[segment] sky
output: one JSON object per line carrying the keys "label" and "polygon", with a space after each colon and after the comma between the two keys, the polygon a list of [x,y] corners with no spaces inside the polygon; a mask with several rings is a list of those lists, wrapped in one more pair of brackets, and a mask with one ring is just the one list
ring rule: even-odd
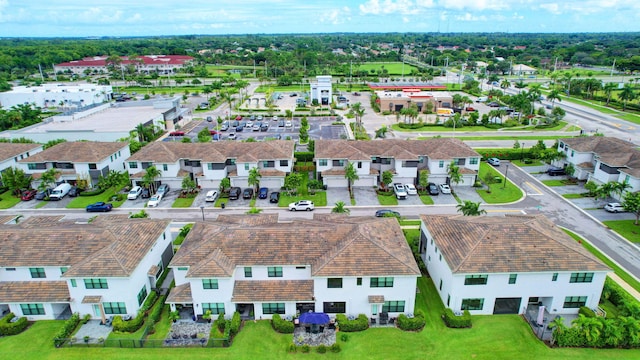
{"label": "sky", "polygon": [[213,35],[224,34],[321,33],[346,32],[505,32],[510,33],[531,32],[640,32],[640,0],[244,0],[187,0],[183,1],[153,0],[0,0],[0,37],[71,37],[180,35],[203,34]]}

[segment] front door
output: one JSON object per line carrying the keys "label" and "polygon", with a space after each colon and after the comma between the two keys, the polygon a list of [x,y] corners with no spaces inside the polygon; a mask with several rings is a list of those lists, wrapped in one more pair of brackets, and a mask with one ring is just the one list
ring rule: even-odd
{"label": "front door", "polygon": [[93,307],[93,315],[96,317],[101,317],[101,315],[100,306],[97,304],[95,304],[91,307]]}

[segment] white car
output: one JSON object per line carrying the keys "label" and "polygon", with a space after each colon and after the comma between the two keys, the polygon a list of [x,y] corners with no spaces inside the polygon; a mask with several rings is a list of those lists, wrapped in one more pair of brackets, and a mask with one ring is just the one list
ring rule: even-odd
{"label": "white car", "polygon": [[245,127],[248,128],[252,128],[253,126],[253,121],[250,120],[246,122]]}
{"label": "white car", "polygon": [[149,200],[147,204],[147,207],[157,207],[162,199],[162,195],[156,194],[149,199]]}
{"label": "white car", "polygon": [[129,192],[127,196],[127,199],[130,200],[135,200],[140,196],[142,192],[142,188],[139,186],[134,186]]}
{"label": "white car", "polygon": [[417,195],[417,191],[416,187],[412,184],[405,184],[405,189],[408,195]]}
{"label": "white car", "polygon": [[622,212],[626,212],[626,211],[623,206],[619,203],[609,203],[605,205],[604,209],[609,212],[615,213]]}
{"label": "white car", "polygon": [[230,140],[234,140],[238,137],[236,137],[236,133],[231,133],[230,135],[229,133],[228,139]]}
{"label": "white car", "polygon": [[290,203],[289,206],[289,210],[292,211],[310,211],[314,210],[314,205],[313,201],[307,200],[301,200],[294,203]]}
{"label": "white car", "polygon": [[406,199],[407,195],[407,193],[404,185],[400,183],[394,183],[393,186],[394,192],[396,196],[397,199]]}
{"label": "white car", "polygon": [[218,191],[216,190],[212,190],[207,192],[205,200],[207,202],[214,202],[217,200],[218,196]]}
{"label": "white car", "polygon": [[445,184],[441,184],[439,185],[440,191],[441,193],[446,194],[451,194],[451,189],[449,185]]}
{"label": "white car", "polygon": [[488,163],[494,166],[500,166],[500,159],[496,158],[491,158],[487,159],[487,161]]}
{"label": "white car", "polygon": [[285,122],[285,127],[292,127],[292,121],[288,120],[286,121]]}
{"label": "white car", "polygon": [[274,115],[272,119],[274,121],[278,121],[278,119],[279,121],[278,116]]}

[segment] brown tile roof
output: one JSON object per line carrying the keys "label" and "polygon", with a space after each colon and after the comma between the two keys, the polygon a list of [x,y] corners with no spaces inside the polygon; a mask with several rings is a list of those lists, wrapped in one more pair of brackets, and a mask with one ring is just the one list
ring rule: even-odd
{"label": "brown tile roof", "polygon": [[234,283],[232,302],[255,302],[278,301],[313,301],[314,287],[314,280],[267,280],[253,281],[239,280]]}
{"label": "brown tile roof", "polygon": [[261,176],[266,177],[282,177],[286,176],[286,173],[283,171],[272,169],[260,169],[259,172]]}
{"label": "brown tile roof", "polygon": [[155,276],[158,271],[161,268],[156,265],[152,265],[149,269],[147,273],[148,276]]}
{"label": "brown tile roof", "polygon": [[260,160],[292,159],[294,150],[294,141],[277,141],[255,142],[251,143],[226,141],[222,142],[198,143],[164,142],[152,142],[141,149],[130,157],[128,161],[137,161],[161,163],[175,163],[182,159],[198,160],[208,163],[223,163],[228,159],[234,159],[238,162],[256,162]]}
{"label": "brown tile roof", "polygon": [[185,283],[177,286],[172,289],[167,297],[166,302],[169,303],[192,303],[193,301],[190,285],[190,283]]}
{"label": "brown tile roof", "polygon": [[409,275],[420,275],[419,270],[397,220],[392,218],[361,218],[347,217],[321,220],[297,220],[287,223],[269,223],[262,225],[247,225],[235,223],[225,223],[223,217],[214,222],[196,223],[171,262],[171,266],[190,266],[187,277],[231,277],[236,266],[267,265],[312,265],[312,276],[344,276]]}
{"label": "brown tile roof", "polygon": [[65,142],[53,146],[41,152],[20,161],[22,163],[62,162],[85,163],[95,163],[101,161],[125,147],[128,147],[128,143],[124,142]]}
{"label": "brown tile roof", "polygon": [[385,302],[385,299],[383,295],[369,295],[368,297],[368,301],[370,304],[383,303]]}
{"label": "brown tile roof", "polygon": [[325,176],[337,176],[342,175],[343,177],[346,173],[346,170],[343,168],[333,168],[326,170],[322,171],[322,175]]}
{"label": "brown tile roof", "polygon": [[584,162],[577,165],[577,166],[584,169],[594,169],[594,164],[590,162]]}
{"label": "brown tile roof", "polygon": [[636,145],[630,142],[612,137],[593,136],[589,137],[581,137],[560,139],[572,149],[579,152],[591,152],[598,156],[600,161],[610,166],[617,167],[621,170],[637,178],[640,178],[640,150],[638,150]]}
{"label": "brown tile roof", "polygon": [[0,303],[12,303],[55,302],[69,302],[70,298],[67,281],[3,281],[0,287]]}
{"label": "brown tile roof", "polygon": [[0,143],[0,161],[3,161],[14,158],[19,155],[42,147],[42,144],[26,143]]}
{"label": "brown tile roof", "polygon": [[419,156],[427,156],[431,159],[446,160],[461,157],[481,157],[478,153],[458,139],[452,138],[436,138],[438,139],[420,140],[408,140],[390,139],[371,141],[335,140],[317,140],[315,145],[316,159],[348,159],[352,161],[363,160],[369,160],[373,157],[390,157],[401,160],[417,160]]}
{"label": "brown tile roof", "polygon": [[608,271],[608,267],[577,243],[543,215],[529,216],[507,215],[503,217],[493,216],[482,216],[478,217],[421,215],[421,219],[432,236],[437,247],[454,273],[496,273],[574,271]]}
{"label": "brown tile roof", "polygon": [[477,171],[463,167],[459,168],[461,174],[477,174]]}
{"label": "brown tile roof", "polygon": [[249,226],[254,226],[272,224],[278,224],[278,213],[270,213],[268,214],[221,214],[217,216],[217,221],[231,224],[239,224]]}
{"label": "brown tile roof", "polygon": [[18,217],[18,215],[0,215],[0,224],[5,224],[12,221]]}
{"label": "brown tile roof", "polygon": [[32,217],[24,224],[12,225],[0,225],[0,246],[3,250],[3,254],[0,258],[0,267],[47,266],[65,266],[70,268],[63,276],[68,277],[129,277],[169,224],[170,220],[132,219],[112,221],[101,219],[88,224],[84,223],[63,222],[53,223],[44,221],[36,228],[37,217]]}
{"label": "brown tile roof", "polygon": [[64,217],[64,215],[52,215],[48,216],[33,216],[19,222],[19,226],[27,228],[38,228],[44,226],[61,226],[61,221]]}
{"label": "brown tile roof", "polygon": [[83,304],[98,304],[102,302],[102,296],[100,295],[96,295],[92,296],[84,296],[81,302]]}

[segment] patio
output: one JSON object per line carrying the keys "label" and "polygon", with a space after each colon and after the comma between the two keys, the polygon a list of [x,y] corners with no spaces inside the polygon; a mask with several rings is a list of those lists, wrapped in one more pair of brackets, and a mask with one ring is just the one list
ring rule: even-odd
{"label": "patio", "polygon": [[538,325],[538,321],[537,321],[539,309],[539,305],[533,304],[529,304],[525,313],[524,316],[526,320],[531,327],[534,334],[543,341],[550,341],[552,337],[553,329],[549,329],[549,324],[557,317],[562,317],[564,320],[564,324],[568,327],[572,326],[571,322],[579,316],[575,314],[551,315],[545,307],[542,325]]}
{"label": "patio", "polygon": [[85,336],[88,336],[89,338],[88,344],[96,344],[100,343],[100,339],[104,340],[108,337],[112,330],[112,327],[110,326],[101,325],[101,320],[90,320],[85,324],[80,326],[80,327],[74,336],[77,340],[75,342],[84,343]]}
{"label": "patio", "polygon": [[294,329],[293,339],[295,346],[300,346],[305,344],[311,346],[318,346],[322,344],[326,346],[332,346],[336,341],[336,332],[335,328],[323,327],[318,328],[318,331],[314,332],[308,327],[300,326]]}
{"label": "patio", "polygon": [[173,323],[167,337],[164,341],[164,346],[173,347],[196,346],[202,346],[207,343],[210,334],[212,323],[198,323],[187,320],[180,320],[174,323]]}

